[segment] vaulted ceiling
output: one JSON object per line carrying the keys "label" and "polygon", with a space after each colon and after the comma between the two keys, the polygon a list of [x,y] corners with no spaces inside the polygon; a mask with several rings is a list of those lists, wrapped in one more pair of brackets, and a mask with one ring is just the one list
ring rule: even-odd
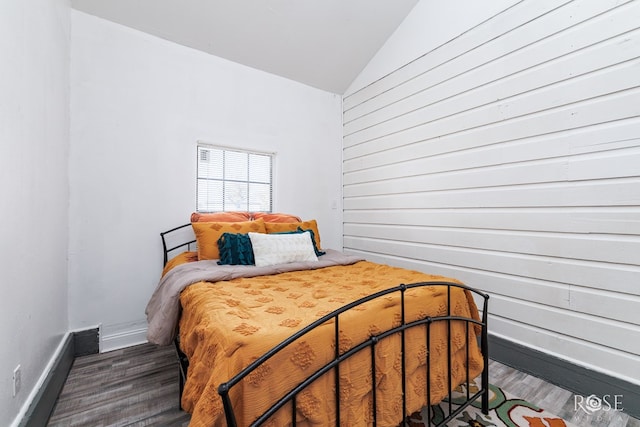
{"label": "vaulted ceiling", "polygon": [[196,49],[242,64],[341,95],[399,25],[419,0],[71,0],[75,9]]}

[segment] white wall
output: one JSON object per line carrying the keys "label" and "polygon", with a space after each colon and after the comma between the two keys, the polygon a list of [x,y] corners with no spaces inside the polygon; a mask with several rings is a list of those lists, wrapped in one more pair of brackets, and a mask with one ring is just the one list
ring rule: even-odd
{"label": "white wall", "polygon": [[[371,259],[456,277],[491,294],[491,333],[640,385],[640,316],[640,221],[640,3],[608,0],[513,2],[487,21],[483,16],[434,47],[431,43],[442,23],[455,23],[460,11],[473,10],[478,2],[458,0],[445,11],[421,2],[404,24],[422,22],[423,36],[416,37],[416,27],[402,27],[376,56],[344,100],[344,247],[349,252],[361,253]],[[396,65],[395,71],[384,71],[381,64],[398,62],[394,46],[409,45],[404,50],[423,53]]]}
{"label": "white wall", "polygon": [[420,0],[411,12],[362,71],[351,84],[345,93],[346,96],[398,69],[463,33],[479,25],[499,12],[517,3],[520,0],[502,0],[480,1],[475,2],[464,0],[434,1],[430,0]]}
{"label": "white wall", "polygon": [[[29,403],[30,395],[40,380],[68,328],[67,298],[68,182],[67,162],[69,139],[69,5],[67,0],[40,0],[34,1],[8,0],[0,3],[0,266],[2,274],[2,296],[0,300],[0,425],[9,425]],[[22,369],[22,387],[16,397],[12,397],[12,373],[19,363]]]}
{"label": "white wall", "polygon": [[215,144],[276,152],[274,211],[295,213],[305,219],[318,219],[323,246],[341,248],[342,227],[341,194],[341,97],[218,58],[76,11],[72,11],[71,103],[69,303],[71,328],[83,328],[101,324],[103,350],[144,340],[146,331],[145,306],[158,281],[162,265],[160,232],[187,222],[195,206],[196,141],[202,140]]}

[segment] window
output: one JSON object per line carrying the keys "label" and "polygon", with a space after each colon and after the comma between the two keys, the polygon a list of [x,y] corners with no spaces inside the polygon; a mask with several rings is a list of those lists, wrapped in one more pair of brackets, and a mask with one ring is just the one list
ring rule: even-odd
{"label": "window", "polygon": [[227,148],[203,145],[197,145],[197,212],[233,211],[272,212],[272,176],[273,154],[269,153],[260,153]]}

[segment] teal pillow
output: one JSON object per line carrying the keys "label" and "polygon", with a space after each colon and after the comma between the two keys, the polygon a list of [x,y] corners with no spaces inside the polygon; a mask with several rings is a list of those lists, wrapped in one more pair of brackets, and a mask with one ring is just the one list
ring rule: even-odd
{"label": "teal pillow", "polygon": [[254,265],[255,261],[251,241],[248,234],[232,233],[224,232],[217,242],[220,254],[219,265]]}
{"label": "teal pillow", "polygon": [[326,252],[318,250],[315,239],[315,235],[314,231],[310,229],[304,230],[300,227],[298,227],[297,230],[293,231],[287,231],[283,232],[271,233],[272,234],[299,234],[303,233],[308,232],[310,233],[310,237],[312,241],[314,250],[316,254],[318,257],[322,255],[326,254]]}

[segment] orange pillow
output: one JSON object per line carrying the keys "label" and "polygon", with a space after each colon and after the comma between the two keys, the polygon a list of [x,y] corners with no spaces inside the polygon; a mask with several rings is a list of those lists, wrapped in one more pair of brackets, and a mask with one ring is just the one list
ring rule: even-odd
{"label": "orange pillow", "polygon": [[266,222],[265,225],[267,233],[276,233],[281,232],[294,231],[298,230],[298,227],[304,230],[312,230],[314,234],[315,243],[318,250],[322,250],[320,243],[320,235],[318,229],[316,220],[310,220],[301,222],[281,223],[274,223]]}
{"label": "orange pillow", "polygon": [[266,233],[264,220],[260,219],[255,221],[237,222],[193,222],[192,225],[196,238],[198,250],[198,260],[204,260],[219,259],[220,255],[217,241],[225,232],[230,233],[239,233],[244,234],[249,232],[262,233]]}
{"label": "orange pillow", "polygon": [[281,213],[254,212],[252,215],[252,219],[256,220],[261,218],[267,223],[285,223],[302,222],[301,218],[293,215]]}
{"label": "orange pillow", "polygon": [[223,212],[203,213],[195,212],[191,214],[191,222],[242,222],[251,220],[251,214],[248,212],[237,211],[239,212]]}

